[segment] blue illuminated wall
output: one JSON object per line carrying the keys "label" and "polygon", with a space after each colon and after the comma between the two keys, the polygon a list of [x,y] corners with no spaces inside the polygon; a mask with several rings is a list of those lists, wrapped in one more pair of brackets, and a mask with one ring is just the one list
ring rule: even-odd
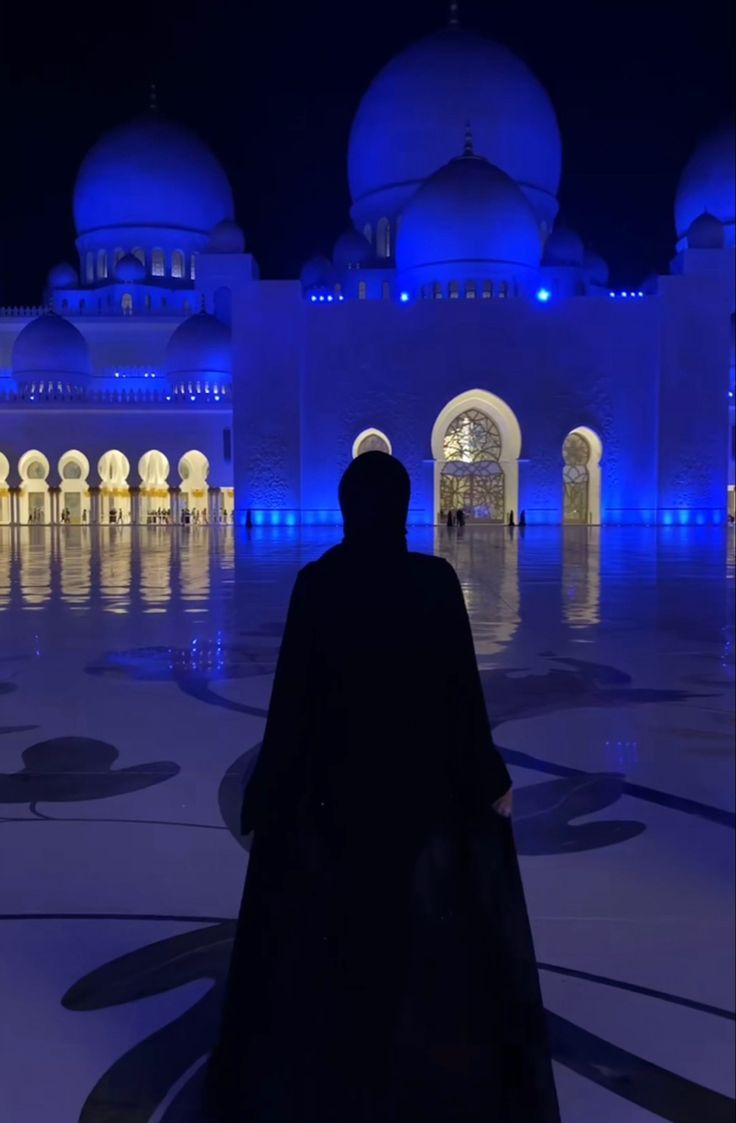
{"label": "blue illuminated wall", "polygon": [[723,521],[725,517],[729,451],[729,425],[728,402],[730,345],[730,316],[733,305],[733,282],[729,285],[725,270],[732,272],[732,259],[726,250],[726,256],[718,255],[723,270],[700,271],[660,279],[664,312],[662,317],[658,447],[659,461],[658,481],[660,520],[664,525],[707,525]]}
{"label": "blue illuminated wall", "polygon": [[435,518],[431,432],[439,412],[454,396],[480,387],[504,398],[519,418],[523,439],[519,506],[525,508],[529,522],[560,522],[562,513],[562,442],[571,428],[589,426],[603,442],[603,520],[641,524],[657,520],[657,405],[660,303],[657,297],[634,302],[576,299],[540,304],[536,301],[352,302],[319,306],[303,301],[290,285],[267,283],[236,309],[235,388],[236,491],[239,509],[297,511],[305,522],[337,521],[336,487],[358,433],[369,427],[384,431],[413,478],[412,522],[430,522]]}

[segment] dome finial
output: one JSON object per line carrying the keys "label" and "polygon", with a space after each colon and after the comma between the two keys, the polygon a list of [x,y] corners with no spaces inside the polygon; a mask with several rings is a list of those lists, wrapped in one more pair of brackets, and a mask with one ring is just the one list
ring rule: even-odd
{"label": "dome finial", "polygon": [[472,130],[470,122],[468,119],[465,126],[465,135],[463,152],[463,156],[467,157],[471,156],[475,156]]}
{"label": "dome finial", "polygon": [[453,0],[449,6],[449,12],[448,23],[450,27],[458,26],[459,22],[459,4],[457,0]]}
{"label": "dome finial", "polygon": [[158,110],[157,91],[156,83],[151,82],[149,89],[149,109],[154,112]]}

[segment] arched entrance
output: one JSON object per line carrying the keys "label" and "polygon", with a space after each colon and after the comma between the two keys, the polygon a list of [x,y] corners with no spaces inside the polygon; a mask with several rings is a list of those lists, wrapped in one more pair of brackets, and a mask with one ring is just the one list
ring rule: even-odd
{"label": "arched entrance", "polygon": [[42,524],[50,522],[50,498],[47,480],[50,468],[48,459],[38,450],[30,450],[23,455],[19,462],[19,472],[21,479],[19,494],[19,519],[21,523]]}
{"label": "arched entrance", "polygon": [[7,483],[10,467],[7,457],[0,451],[0,525],[8,525],[11,521],[11,498],[9,489]]}
{"label": "arched entrance", "polygon": [[518,459],[521,447],[521,433],[515,414],[505,402],[489,392],[476,390],[459,396],[448,403],[436,421],[432,436],[432,449],[435,460],[435,509],[441,522],[449,510],[464,509],[467,521],[501,523],[506,521],[511,510],[518,514]]}
{"label": "arched entrance", "polygon": [[98,471],[100,478],[99,513],[99,522],[103,524],[116,524],[131,523],[131,502],[128,478],[130,467],[127,457],[118,450],[108,450],[98,461]]}
{"label": "arched entrance", "polygon": [[85,455],[77,450],[71,450],[62,455],[58,464],[58,469],[61,480],[59,503],[59,520],[64,523],[68,522],[77,525],[88,523],[90,518],[90,504],[88,480],[89,470],[89,462]]}
{"label": "arched entrance", "polygon": [[171,502],[168,478],[170,468],[168,458],[158,450],[150,450],[140,458],[138,468],[141,481],[138,520],[143,523],[157,523],[160,517],[167,517],[171,507]]}
{"label": "arched entrance", "polygon": [[600,525],[600,461],[602,453],[602,446],[599,436],[586,427],[578,427],[568,434],[563,444],[563,525]]}
{"label": "arched entrance", "polygon": [[392,453],[391,443],[386,435],[377,429],[370,428],[361,432],[355,440],[353,444],[352,454],[354,458],[367,452],[372,451],[380,451],[388,454]]}
{"label": "arched entrance", "polygon": [[208,487],[209,463],[204,454],[197,450],[190,450],[180,458],[178,468],[181,481],[181,513],[185,522],[207,522],[209,517],[208,502]]}

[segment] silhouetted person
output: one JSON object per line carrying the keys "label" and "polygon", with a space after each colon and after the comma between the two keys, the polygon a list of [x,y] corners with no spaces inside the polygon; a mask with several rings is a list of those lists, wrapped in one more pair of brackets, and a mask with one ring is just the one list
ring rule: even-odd
{"label": "silhouetted person", "polygon": [[247,529],[251,529],[253,525],[252,518],[252,514],[250,509],[247,509],[246,516],[245,525]]}
{"label": "silhouetted person", "polygon": [[453,528],[455,524],[455,518],[453,510],[449,509],[447,515],[446,524],[448,528]]}
{"label": "silhouetted person", "polygon": [[513,528],[515,526],[514,511],[510,510],[508,518],[508,524],[509,528]]}
{"label": "silhouetted person", "polygon": [[341,479],[339,495],[344,522],[344,541],[300,571],[292,594],[260,757],[243,798],[242,831],[254,834],[228,982],[220,1039],[209,1068],[208,1087],[216,1118],[261,1123],[559,1123],[534,956],[509,818],[511,809],[509,774],[493,743],[462,590],[453,568],[443,559],[407,552],[405,533],[410,487],[404,466],[382,451],[357,456]]}
{"label": "silhouetted person", "polygon": [[526,518],[525,509],[520,512],[518,524],[519,528],[526,528]]}
{"label": "silhouetted person", "polygon": [[464,528],[465,524],[465,514],[463,509],[459,508],[456,513],[456,523],[458,528]]}

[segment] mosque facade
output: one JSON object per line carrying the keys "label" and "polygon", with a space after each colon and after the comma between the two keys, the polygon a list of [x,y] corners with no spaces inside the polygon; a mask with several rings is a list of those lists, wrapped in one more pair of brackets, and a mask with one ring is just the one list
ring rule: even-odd
{"label": "mosque facade", "polygon": [[697,148],[682,174],[675,201],[671,268],[624,291],[610,289],[606,262],[558,217],[561,141],[555,111],[544,89],[522,61],[492,41],[453,24],[400,52],[375,78],[357,109],[349,142],[350,220],[331,255],[306,262],[298,279],[264,280],[247,248],[226,174],[202,140],[154,109],[104,135],[82,161],[74,190],[77,262],[51,268],[39,308],[0,308],[0,523],[148,521],[164,511],[268,525],[338,522],[336,483],[349,458],[373,447],[391,451],[405,462],[412,479],[411,522],[428,525],[461,507],[470,521],[506,522],[524,510],[527,523],[711,525],[724,522],[734,502],[735,157],[733,124],[718,126]]}

